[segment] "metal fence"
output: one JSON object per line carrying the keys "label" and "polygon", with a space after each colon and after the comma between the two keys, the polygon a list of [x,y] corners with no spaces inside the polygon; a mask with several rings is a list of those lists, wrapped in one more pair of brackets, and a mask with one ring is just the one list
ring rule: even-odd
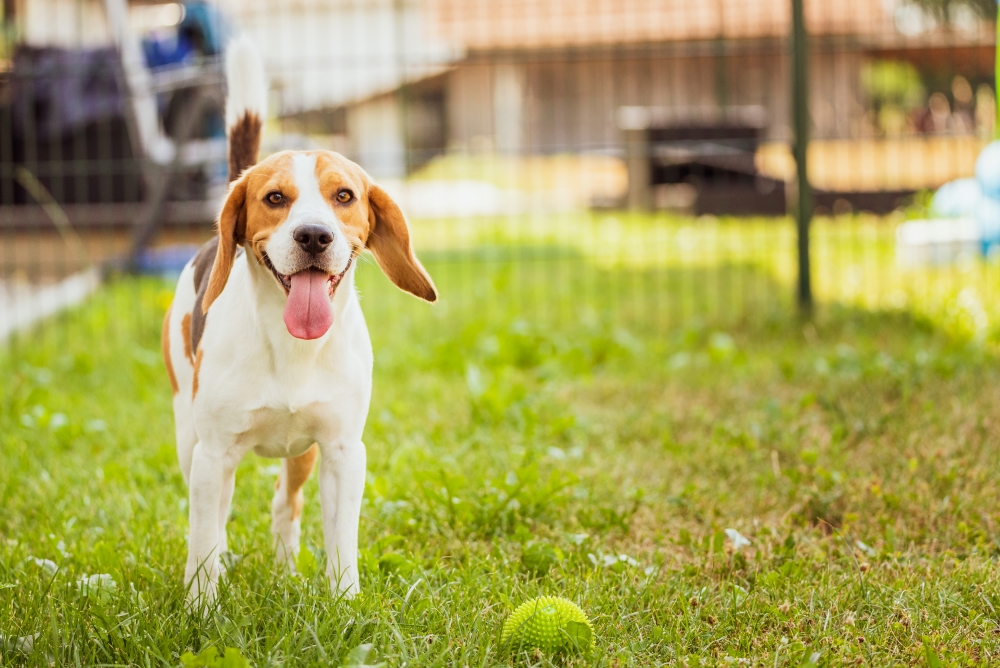
{"label": "metal fence", "polygon": [[[170,276],[208,236],[226,186],[223,55],[226,42],[239,31],[249,34],[265,58],[272,90],[263,151],[324,147],[354,158],[390,191],[410,216],[418,251],[439,279],[454,310],[508,309],[523,318],[578,324],[583,310],[596,308],[631,328],[663,331],[697,321],[723,324],[793,312],[804,231],[810,231],[812,293],[819,304],[909,309],[944,318],[967,336],[990,337],[997,269],[991,251],[996,242],[962,188],[930,205],[930,193],[947,182],[972,176],[977,156],[996,131],[994,3],[917,0],[717,0],[695,3],[672,0],[246,0],[176,3],[116,0],[7,0],[4,5],[3,70],[0,90],[0,339],[26,335],[106,282],[141,274]],[[796,120],[811,136],[799,157],[807,162],[811,197],[797,228]],[[156,318],[160,304],[116,303],[129,317]],[[804,5],[802,49],[794,49],[795,4]]]}

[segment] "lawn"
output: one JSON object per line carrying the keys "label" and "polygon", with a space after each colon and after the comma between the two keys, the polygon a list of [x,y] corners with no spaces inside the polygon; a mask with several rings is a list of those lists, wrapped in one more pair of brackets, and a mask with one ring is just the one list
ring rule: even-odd
{"label": "lawn", "polygon": [[[544,265],[523,260],[551,259],[554,253],[589,262],[596,270],[589,281],[613,282],[623,288],[609,293],[616,300],[647,301],[640,309],[638,322],[656,321],[657,325],[682,326],[697,318],[723,323],[788,312],[797,279],[795,226],[790,219],[693,217],[667,214],[645,215],[594,212],[553,215],[549,214],[420,221],[414,227],[415,242],[423,256],[467,260],[471,253],[482,259],[508,258],[538,270]],[[965,258],[953,264],[913,267],[899,265],[896,256],[896,227],[908,217],[927,215],[916,205],[912,210],[882,217],[866,214],[814,218],[811,247],[813,291],[819,301],[876,310],[906,310],[934,322],[953,336],[1000,343],[1000,261]],[[552,295],[552,280],[531,284],[530,298],[565,306],[564,295]],[[598,308],[615,310],[618,304],[603,303]],[[665,275],[672,274],[676,280],[667,282]]]}
{"label": "lawn", "polygon": [[[1000,464],[996,455],[1000,370],[992,341],[945,308],[860,308],[855,299],[822,308],[808,324],[789,314],[787,275],[751,257],[714,263],[676,251],[677,262],[644,262],[651,240],[613,245],[546,245],[545,229],[533,248],[508,244],[497,227],[467,246],[436,247],[417,233],[445,300],[432,308],[396,293],[369,262],[358,281],[376,352],[374,396],[366,433],[370,467],[361,527],[362,594],[350,602],[333,598],[319,568],[323,558],[315,480],[308,485],[299,576],[272,567],[269,506],[277,471],[275,462],[250,456],[240,467],[230,533],[230,571],[217,612],[205,619],[184,612],[182,580],[187,519],[186,492],[174,455],[170,392],[158,350],[159,321],[170,300],[170,286],[154,279],[113,281],[86,305],[17,340],[0,358],[0,649],[5,664],[180,666],[182,654],[235,648],[255,666],[360,666],[358,647],[371,643],[367,664],[423,666],[591,665],[606,666],[995,665],[1000,658]],[[589,657],[514,656],[499,644],[501,623],[520,602],[541,593],[567,596],[591,614],[598,643]],[[666,222],[656,234],[705,235],[711,226]],[[612,238],[635,221],[594,219]],[[872,264],[890,276],[886,248],[874,245]],[[608,248],[637,248],[631,261],[609,258]]]}

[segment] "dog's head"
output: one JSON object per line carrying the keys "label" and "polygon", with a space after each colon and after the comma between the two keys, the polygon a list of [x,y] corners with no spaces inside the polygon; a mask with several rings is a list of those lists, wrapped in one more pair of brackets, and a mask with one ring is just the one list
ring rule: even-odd
{"label": "dog's head", "polygon": [[286,295],[284,320],[289,332],[297,338],[314,339],[324,335],[333,322],[332,302],[336,289],[356,258],[367,247],[385,274],[397,287],[431,303],[437,299],[435,285],[412,251],[407,223],[398,206],[359,166],[336,153],[325,151],[289,151],[273,155],[248,170],[233,182],[218,222],[219,246],[203,302],[205,312],[225,287],[239,245],[244,245],[253,258],[272,273],[277,287]]}

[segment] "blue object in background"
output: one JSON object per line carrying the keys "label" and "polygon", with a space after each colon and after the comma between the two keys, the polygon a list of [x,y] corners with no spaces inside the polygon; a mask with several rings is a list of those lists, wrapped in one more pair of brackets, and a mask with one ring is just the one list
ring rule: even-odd
{"label": "blue object in background", "polygon": [[201,0],[194,0],[184,4],[184,16],[174,30],[157,32],[146,36],[143,40],[143,49],[147,64],[151,68],[182,64],[201,56],[216,56],[221,54],[230,36],[230,27],[228,19],[217,7]]}
{"label": "blue object in background", "polygon": [[976,162],[975,169],[976,180],[981,188],[982,195],[976,207],[976,219],[978,223],[981,237],[981,247],[984,257],[990,257],[996,255],[1000,252],[1000,142],[994,141],[987,146],[980,154]]}
{"label": "blue object in background", "polygon": [[200,0],[194,0],[184,4],[184,16],[178,27],[180,35],[187,35],[202,55],[212,56],[221,54],[230,37],[230,28],[229,23],[225,16],[216,6]]}
{"label": "blue object in background", "polygon": [[193,244],[178,244],[169,246],[148,249],[139,254],[136,260],[136,270],[144,274],[155,275],[175,279],[180,274],[184,267],[194,256],[201,247]]}
{"label": "blue object in background", "polygon": [[975,167],[975,176],[985,196],[1000,200],[1000,141],[994,141],[985,147],[977,159]]}
{"label": "blue object in background", "polygon": [[940,187],[933,197],[931,203],[931,210],[933,215],[939,217],[975,217],[979,201],[983,196],[982,189],[978,181],[974,178],[966,178],[952,181]]}
{"label": "blue object in background", "polygon": [[194,51],[191,41],[186,37],[175,32],[158,32],[145,36],[142,45],[147,66],[151,69],[184,63]]}
{"label": "blue object in background", "polygon": [[976,219],[979,226],[981,250],[985,257],[995,256],[1000,250],[1000,200],[988,197],[982,197],[977,205],[976,214]]}

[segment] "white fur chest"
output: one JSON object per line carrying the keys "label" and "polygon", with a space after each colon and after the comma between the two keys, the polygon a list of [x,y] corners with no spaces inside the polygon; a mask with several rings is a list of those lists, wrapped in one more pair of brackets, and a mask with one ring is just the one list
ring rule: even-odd
{"label": "white fur chest", "polygon": [[[238,451],[225,454],[238,454],[252,450],[263,457],[295,457],[306,451],[315,442],[326,443],[361,439],[370,399],[372,358],[370,339],[352,284],[336,297],[345,299],[337,321],[325,337],[314,341],[299,341],[289,336],[279,318],[267,312],[267,306],[258,304],[256,312],[241,296],[250,292],[237,289],[219,299],[211,315],[220,319],[207,327],[204,340],[205,351],[198,392],[194,401],[194,426],[202,443],[227,442]],[[237,275],[236,286],[246,277]]]}
{"label": "white fur chest", "polygon": [[247,417],[246,429],[237,435],[236,444],[266,457],[295,457],[306,451],[314,442],[331,443],[345,438],[359,440],[363,429],[371,392],[370,367],[360,355],[338,355],[334,365],[324,364],[304,372],[300,367],[299,378],[272,378],[269,386],[263,387],[246,411]]}

